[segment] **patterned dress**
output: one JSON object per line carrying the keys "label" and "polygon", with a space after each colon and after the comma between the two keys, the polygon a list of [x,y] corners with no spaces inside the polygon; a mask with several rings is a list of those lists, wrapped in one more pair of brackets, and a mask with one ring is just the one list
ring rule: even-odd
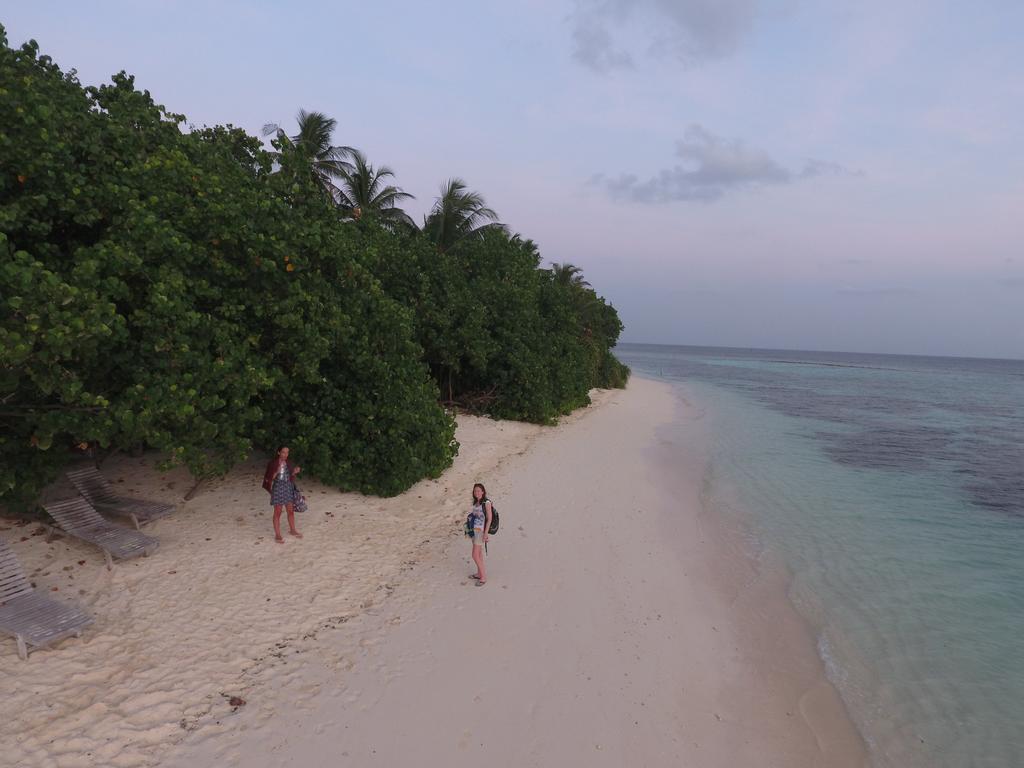
{"label": "patterned dress", "polygon": [[287,462],[281,461],[278,466],[277,473],[273,481],[271,496],[271,506],[287,505],[293,503],[295,492],[295,488],[289,473],[289,468]]}

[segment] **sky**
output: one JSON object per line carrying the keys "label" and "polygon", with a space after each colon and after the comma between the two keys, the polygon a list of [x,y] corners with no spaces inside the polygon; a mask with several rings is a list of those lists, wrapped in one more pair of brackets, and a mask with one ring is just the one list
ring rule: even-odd
{"label": "sky", "polygon": [[335,142],[357,147],[395,171],[397,184],[417,198],[405,208],[418,220],[448,177],[459,176],[482,195],[511,229],[536,241],[546,262],[572,262],[622,316],[622,341],[1024,358],[1024,45],[1024,4],[1016,0],[818,0],[552,0],[347,3],[262,0],[99,0],[76,2],[7,3],[0,16],[12,46],[32,38],[65,69],[75,68],[83,84],[99,84],[124,69],[159,102],[197,126],[230,123],[256,134],[269,122],[291,131],[298,109],[321,110],[339,121]]}

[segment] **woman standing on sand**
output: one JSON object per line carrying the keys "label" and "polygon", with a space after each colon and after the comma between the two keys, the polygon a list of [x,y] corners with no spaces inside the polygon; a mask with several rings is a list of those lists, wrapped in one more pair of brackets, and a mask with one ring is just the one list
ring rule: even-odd
{"label": "woman standing on sand", "polygon": [[488,531],[491,525],[492,513],[492,505],[487,496],[486,490],[483,484],[477,483],[473,486],[471,514],[473,531],[472,542],[472,558],[477,567],[477,573],[471,574],[471,578],[477,579],[477,587],[485,584],[487,579],[484,561],[484,545],[489,539]]}
{"label": "woman standing on sand", "polygon": [[294,466],[288,461],[289,451],[288,446],[282,446],[277,449],[276,457],[270,460],[267,465],[262,486],[271,494],[271,504],[274,508],[273,523],[275,534],[275,540],[278,544],[284,542],[281,531],[280,522],[282,512],[286,507],[290,534],[298,538],[302,538],[302,534],[298,532],[295,522],[295,513],[293,503],[295,499],[296,491],[294,480],[295,476],[301,472],[301,467]]}

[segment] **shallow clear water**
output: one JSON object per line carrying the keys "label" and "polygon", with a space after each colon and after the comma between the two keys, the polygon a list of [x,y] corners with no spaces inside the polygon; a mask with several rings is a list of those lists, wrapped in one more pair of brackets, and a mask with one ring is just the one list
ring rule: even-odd
{"label": "shallow clear water", "polygon": [[635,345],[626,344],[615,351],[638,374],[683,385],[713,419],[707,502],[745,516],[762,543],[782,555],[793,575],[790,597],[818,632],[820,653],[880,767],[942,766],[947,768],[1024,766],[1024,361],[1008,361]]}

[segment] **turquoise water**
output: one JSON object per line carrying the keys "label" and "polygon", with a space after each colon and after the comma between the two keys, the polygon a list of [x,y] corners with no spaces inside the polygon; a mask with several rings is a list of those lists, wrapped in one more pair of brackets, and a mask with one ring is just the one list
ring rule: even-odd
{"label": "turquoise water", "polygon": [[1024,766],[1024,362],[637,345],[621,345],[615,352],[639,374],[675,383],[704,408],[712,422],[707,503],[746,518],[758,544],[781,554],[792,573],[790,598],[816,630],[821,657],[880,768]]}

